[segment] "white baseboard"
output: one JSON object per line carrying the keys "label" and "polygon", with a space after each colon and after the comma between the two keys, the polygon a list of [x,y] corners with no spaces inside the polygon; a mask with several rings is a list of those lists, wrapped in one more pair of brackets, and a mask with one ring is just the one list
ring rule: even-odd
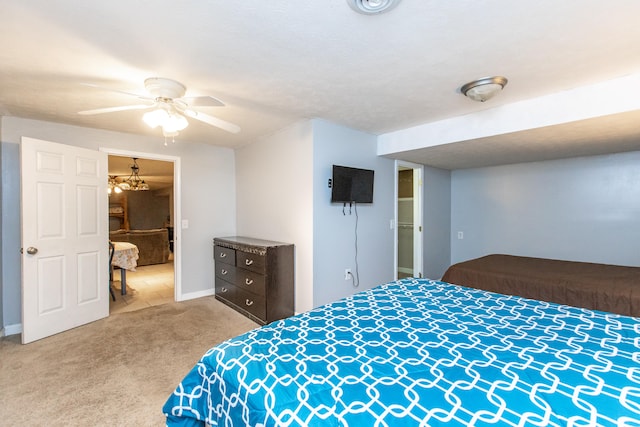
{"label": "white baseboard", "polygon": [[22,325],[20,324],[15,324],[11,325],[5,325],[5,326],[0,333],[0,336],[7,336],[14,335],[22,333]]}
{"label": "white baseboard", "polygon": [[[204,297],[209,296],[213,296],[215,293],[214,289],[207,290],[183,294],[180,301],[184,301]],[[11,325],[7,325],[2,329],[0,329],[0,337],[14,335],[22,333],[22,324],[15,324]]]}
{"label": "white baseboard", "polygon": [[184,293],[183,292],[182,297],[179,301],[183,301],[204,297],[209,296],[213,296],[215,293],[214,289],[210,289],[208,290],[200,291],[189,293]]}

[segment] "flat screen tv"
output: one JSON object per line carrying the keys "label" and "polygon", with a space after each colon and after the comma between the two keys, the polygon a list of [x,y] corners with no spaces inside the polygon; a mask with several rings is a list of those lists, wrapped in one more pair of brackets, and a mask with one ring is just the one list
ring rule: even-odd
{"label": "flat screen tv", "polygon": [[374,171],[372,170],[333,165],[331,203],[373,203],[373,195]]}

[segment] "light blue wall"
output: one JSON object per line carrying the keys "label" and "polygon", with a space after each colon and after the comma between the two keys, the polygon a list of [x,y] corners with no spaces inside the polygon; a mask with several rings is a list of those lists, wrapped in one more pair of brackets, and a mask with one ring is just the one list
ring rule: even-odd
{"label": "light blue wall", "polygon": [[435,279],[440,279],[451,263],[451,242],[450,238],[451,220],[451,171],[424,166],[423,191],[423,261],[424,277]]}
{"label": "light blue wall", "polygon": [[[288,242],[296,244],[296,311],[302,312],[393,279],[393,231],[389,226],[389,220],[393,218],[394,161],[376,156],[376,136],[317,119],[296,124],[237,150],[236,158],[237,166],[238,233]],[[374,204],[358,206],[358,260],[361,286],[357,289],[344,279],[344,268],[350,268],[355,272],[355,210],[349,215],[342,215],[342,205],[330,204],[330,190],[327,185],[333,163],[375,170]]]}
{"label": "light blue wall", "polygon": [[[351,295],[356,291],[370,288],[393,279],[394,233],[389,225],[394,216],[394,179],[395,169],[393,160],[377,156],[376,136],[322,120],[314,119],[313,124],[313,188],[314,218],[313,225],[314,247],[313,298],[315,307]],[[328,180],[332,175],[333,164],[374,170],[374,203],[357,205],[357,219],[354,211],[344,216],[342,204],[331,204]],[[360,286],[356,290],[349,281],[344,281],[344,269],[349,268],[355,273],[355,234],[356,218],[358,222],[357,234],[358,242],[358,259]]]}
{"label": "light blue wall", "polygon": [[[494,253],[498,253],[633,266],[640,266],[640,152],[627,153],[456,171],[452,172],[451,229],[452,263]],[[457,231],[465,233],[462,241],[457,238]]]}
{"label": "light blue wall", "polygon": [[[2,164],[2,228],[2,255],[3,327],[21,323],[21,262],[19,253],[20,247],[20,222],[19,218],[20,198],[19,159],[20,159],[19,144],[9,144],[2,142],[1,148],[2,154],[1,158]],[[6,127],[4,124],[8,118],[3,118],[3,134]]]}
{"label": "light blue wall", "polygon": [[[2,255],[3,251],[2,236],[2,228],[0,225],[0,336],[4,335],[4,324],[3,295],[4,294],[3,277],[2,271],[3,271]],[[4,167],[2,170],[2,174],[0,174],[0,200],[2,200],[2,195],[3,193],[2,186],[4,171]],[[0,203],[0,218],[2,218],[3,212],[2,203]],[[2,118],[0,115],[0,135],[2,135]],[[2,150],[0,144],[0,164],[2,164]]]}

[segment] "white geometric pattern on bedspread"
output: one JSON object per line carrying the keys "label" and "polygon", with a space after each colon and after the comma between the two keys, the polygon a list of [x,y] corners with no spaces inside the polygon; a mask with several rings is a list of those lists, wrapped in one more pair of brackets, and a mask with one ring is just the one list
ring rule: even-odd
{"label": "white geometric pattern on bedspread", "polygon": [[169,425],[202,425],[201,419],[215,426],[411,426],[462,425],[640,426],[640,319],[499,294],[423,279],[406,279],[378,287],[252,331],[210,349],[163,406]]}

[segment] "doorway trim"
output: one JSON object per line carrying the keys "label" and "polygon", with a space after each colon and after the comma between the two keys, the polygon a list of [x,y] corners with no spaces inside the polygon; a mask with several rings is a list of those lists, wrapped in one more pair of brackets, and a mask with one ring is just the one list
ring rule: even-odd
{"label": "doorway trim", "polygon": [[417,272],[416,276],[423,277],[424,273],[423,267],[424,263],[423,258],[423,248],[424,244],[423,237],[424,233],[423,228],[423,188],[424,166],[422,165],[401,160],[395,160],[394,165],[394,225],[394,279],[398,280],[398,248],[399,214],[398,209],[399,187],[399,170],[412,169],[414,176],[414,201],[413,205],[414,215],[414,258],[414,273]]}
{"label": "doorway trim", "polygon": [[[182,257],[181,252],[182,248],[181,241],[181,197],[180,186],[181,168],[180,157],[160,154],[141,152],[126,150],[115,149],[104,147],[98,149],[110,155],[129,157],[135,157],[141,159],[164,161],[173,163],[173,208],[174,216],[173,220],[174,228],[174,233],[173,237],[174,243],[174,301],[183,301],[183,296],[181,283],[182,273]],[[109,178],[105,176],[105,179]]]}

